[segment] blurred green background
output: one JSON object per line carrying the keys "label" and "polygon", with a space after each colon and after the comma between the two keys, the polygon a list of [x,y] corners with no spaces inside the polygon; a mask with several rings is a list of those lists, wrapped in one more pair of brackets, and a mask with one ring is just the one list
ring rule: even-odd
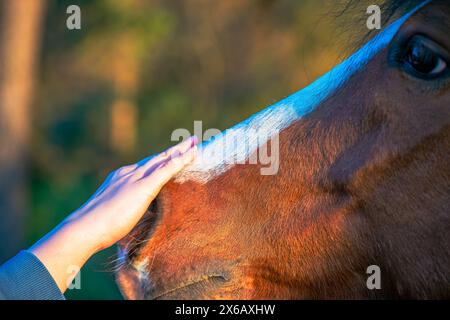
{"label": "blurred green background", "polygon": [[[341,57],[337,48],[337,32],[328,12],[336,1],[298,0],[182,0],[47,0],[1,0],[2,26],[0,92],[3,122],[0,167],[1,174],[2,260],[33,243],[89,198],[109,172],[118,167],[138,160],[171,145],[170,134],[175,128],[188,128],[192,133],[194,120],[203,120],[203,129],[216,128],[221,130],[241,121],[255,112],[298,90],[334,66]],[[68,299],[121,299],[113,277],[115,247],[95,256],[81,271],[81,290],[68,290]],[[73,3],[81,7],[81,30],[67,30],[67,7]],[[8,83],[27,90],[15,92],[25,97],[23,101],[18,98],[8,100]],[[30,18],[34,24],[20,27]],[[18,3],[29,2],[26,7]]]}

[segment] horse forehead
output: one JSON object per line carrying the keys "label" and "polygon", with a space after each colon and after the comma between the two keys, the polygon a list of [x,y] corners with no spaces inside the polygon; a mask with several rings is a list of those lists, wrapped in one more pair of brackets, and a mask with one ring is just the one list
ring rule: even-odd
{"label": "horse forehead", "polygon": [[216,136],[211,140],[204,143],[199,147],[199,155],[195,161],[176,176],[174,181],[178,183],[189,181],[204,183],[225,172],[235,164],[243,162],[260,147],[291,124],[312,111],[346,83],[350,77],[363,68],[370,60],[390,43],[404,23],[415,13],[434,0],[426,0],[406,14],[390,24],[382,31],[347,59],[303,89],[273,105],[257,113],[253,116]]}

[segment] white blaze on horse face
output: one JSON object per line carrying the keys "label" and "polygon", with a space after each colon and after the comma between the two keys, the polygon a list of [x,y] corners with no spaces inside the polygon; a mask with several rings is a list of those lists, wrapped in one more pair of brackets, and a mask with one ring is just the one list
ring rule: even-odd
{"label": "white blaze on horse face", "polygon": [[[199,156],[195,161],[176,176],[175,182],[182,183],[189,180],[201,183],[205,183],[226,171],[235,164],[244,163],[252,154],[287,127],[312,111],[346,83],[351,77],[365,66],[374,56],[387,47],[401,27],[414,13],[433,0],[427,0],[400,18],[389,25],[381,32],[351,56],[311,84],[298,92],[271,106],[257,113],[248,119],[221,133],[213,139],[202,144],[199,148]],[[234,141],[228,144],[227,141]]]}

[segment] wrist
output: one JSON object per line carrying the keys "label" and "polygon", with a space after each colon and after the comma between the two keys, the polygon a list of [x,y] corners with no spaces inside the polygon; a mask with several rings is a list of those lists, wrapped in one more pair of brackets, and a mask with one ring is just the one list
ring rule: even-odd
{"label": "wrist", "polygon": [[90,257],[105,248],[104,243],[105,232],[103,227],[95,218],[95,214],[93,214],[92,210],[87,210],[90,212],[84,212],[84,210],[79,211],[77,210],[62,223],[61,229],[65,229],[69,237],[68,241],[73,241],[82,248],[85,253]]}
{"label": "wrist", "polygon": [[92,241],[89,231],[83,230],[83,226],[79,224],[77,219],[71,219],[60,224],[48,234],[40,240],[29,249],[44,265],[52,276],[62,292],[64,292],[69,284],[73,279],[73,267],[81,269],[88,259],[97,251],[97,247],[96,243]]}

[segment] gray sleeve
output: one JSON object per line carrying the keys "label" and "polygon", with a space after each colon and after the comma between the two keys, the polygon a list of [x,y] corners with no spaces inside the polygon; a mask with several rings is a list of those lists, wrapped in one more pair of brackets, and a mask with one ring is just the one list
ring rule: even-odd
{"label": "gray sleeve", "polygon": [[46,268],[39,259],[30,252],[26,251],[21,251],[20,253],[8,261],[0,267],[0,299],[17,300],[64,300],[64,296],[60,291],[54,280]]}

